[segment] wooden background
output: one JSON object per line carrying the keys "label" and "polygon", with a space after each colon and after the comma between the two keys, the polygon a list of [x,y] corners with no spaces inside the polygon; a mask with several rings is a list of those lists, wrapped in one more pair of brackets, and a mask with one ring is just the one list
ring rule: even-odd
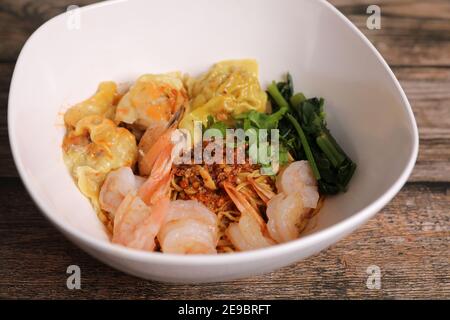
{"label": "wooden background", "polygon": [[[138,279],[114,270],[98,262],[70,243],[45,220],[28,195],[19,178],[11,157],[7,133],[7,99],[10,81],[17,56],[24,42],[34,30],[46,20],[64,11],[75,0],[0,0],[0,298],[122,298],[155,299],[185,298],[189,299],[246,298],[262,299],[277,298],[446,298],[450,298],[450,256],[449,252],[450,230],[449,216],[450,210],[450,0],[332,0],[331,2],[360,28],[376,46],[393,69],[409,98],[418,122],[420,134],[420,152],[417,164],[410,180],[390,204],[358,231],[320,254],[273,273],[237,281],[204,285],[169,285]],[[379,4],[382,10],[382,29],[371,31],[366,28],[366,9],[369,4]],[[71,264],[80,265],[82,273],[82,289],[71,291],[66,288],[66,267]],[[366,289],[366,268],[371,265],[379,265],[382,273],[382,286],[380,290]],[[79,6],[95,1],[77,0]]]}

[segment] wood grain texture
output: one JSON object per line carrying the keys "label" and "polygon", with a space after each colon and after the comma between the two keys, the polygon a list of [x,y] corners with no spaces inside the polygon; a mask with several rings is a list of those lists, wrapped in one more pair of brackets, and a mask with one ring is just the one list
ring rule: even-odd
{"label": "wood grain texture", "polygon": [[450,182],[450,72],[450,68],[395,67],[393,70],[400,82],[410,102],[418,124],[420,141],[419,154],[417,162],[409,181],[435,181]]}
{"label": "wood grain texture", "polygon": [[[450,182],[450,126],[450,68],[427,67],[423,68],[405,67],[395,67],[394,71],[403,87],[411,103],[418,124],[420,137],[420,148],[418,160],[410,181],[442,181]],[[0,177],[17,177],[18,175],[11,157],[7,135],[6,109],[10,78],[14,67],[14,63],[0,63],[0,145],[5,147],[0,147],[0,160],[2,164],[0,168]]]}
{"label": "wood grain texture", "polygon": [[79,0],[75,1],[67,0],[38,0],[2,0],[0,3],[0,61],[5,62],[15,61],[23,45],[27,39],[38,27],[51,18],[65,11],[71,5],[75,3],[80,6],[98,2],[91,0]]}
{"label": "wood grain texture", "polygon": [[[420,149],[417,164],[408,183],[385,209],[352,235],[317,255],[274,273],[226,283],[199,285],[170,285],[137,279],[110,268],[98,262],[67,241],[38,211],[20,181],[12,160],[7,135],[7,99],[10,81],[16,59],[22,45],[32,32],[45,21],[62,12],[74,2],[70,0],[0,0],[0,298],[54,298],[173,299],[177,298],[198,299],[262,299],[281,298],[298,299],[321,298],[388,298],[393,299],[416,298],[450,298],[450,38],[450,0],[334,0],[330,1],[366,34],[390,64],[408,96],[418,123],[420,135]],[[66,288],[66,267],[71,264],[80,265],[82,274],[82,291],[71,291]],[[373,3],[382,8],[382,30],[371,30],[366,29],[366,8]],[[382,290],[366,289],[366,268],[371,265],[378,265],[382,272]],[[78,0],[78,6],[94,2],[90,0]]]}
{"label": "wood grain texture", "polygon": [[[4,178],[0,190],[0,202],[4,204],[0,216],[0,233],[2,241],[0,248],[0,298],[103,298],[158,299],[184,298],[191,299],[226,299],[243,298],[254,299],[293,298],[297,299],[320,298],[441,298],[450,296],[450,282],[448,246],[450,239],[449,215],[450,199],[450,186],[444,183],[408,184],[390,204],[364,227],[320,254],[273,273],[241,280],[215,284],[197,285],[176,285],[151,282],[122,274],[94,260],[70,243],[43,218],[27,195],[20,181],[14,178]],[[79,292],[66,289],[66,267],[75,264],[81,267],[82,288]],[[371,265],[380,266],[382,273],[382,286],[380,290],[370,290],[366,288],[366,269]]]}
{"label": "wood grain texture", "polygon": [[[401,65],[409,65],[450,66],[450,25],[448,21],[450,14],[450,2],[446,0],[433,0],[424,2],[420,0],[389,0],[385,1],[333,0],[331,2],[365,33],[392,66]],[[0,5],[0,54],[0,61],[14,61],[28,36],[44,22],[57,14],[65,11],[68,6],[75,2],[68,0],[1,0]],[[368,4],[379,4],[382,9],[382,30],[367,30],[366,25],[367,16],[366,11]],[[95,2],[91,0],[81,0],[76,2],[79,6]]]}

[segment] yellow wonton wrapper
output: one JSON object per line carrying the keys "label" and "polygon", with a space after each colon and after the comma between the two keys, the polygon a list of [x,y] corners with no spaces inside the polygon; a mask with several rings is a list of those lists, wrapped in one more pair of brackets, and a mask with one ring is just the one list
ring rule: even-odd
{"label": "yellow wonton wrapper", "polygon": [[117,85],[113,82],[103,82],[99,84],[96,94],[84,101],[73,106],[65,113],[64,118],[65,124],[70,127],[75,127],[79,120],[87,116],[94,115],[103,116],[110,119],[114,119],[115,105],[118,98]]}
{"label": "yellow wonton wrapper", "polygon": [[260,112],[266,112],[267,96],[265,92],[261,89],[258,78],[258,66],[256,60],[230,60],[217,63],[205,74],[195,79],[188,79],[187,83],[188,91],[191,99],[190,104],[190,108],[182,120],[179,127],[193,131],[193,125],[194,121],[201,121],[205,126],[208,116],[210,115],[217,119],[232,124],[234,116],[253,110]]}
{"label": "yellow wonton wrapper", "polygon": [[129,124],[136,124],[144,128],[158,124],[160,122],[167,124],[172,117],[181,106],[187,104],[188,100],[186,91],[179,73],[169,73],[167,74],[154,75],[150,74],[141,76],[123,97],[118,104],[115,118],[116,122],[123,122]]}
{"label": "yellow wonton wrapper", "polygon": [[131,167],[135,164],[137,157],[137,150],[136,139],[127,129],[119,127],[111,120],[97,115],[94,115],[85,117],[78,121],[74,129],[69,131],[64,139],[63,146],[65,163],[76,181],[79,188],[83,194],[89,198],[98,212],[100,209],[98,200],[100,188],[103,183],[106,176],[111,170],[126,166]]}

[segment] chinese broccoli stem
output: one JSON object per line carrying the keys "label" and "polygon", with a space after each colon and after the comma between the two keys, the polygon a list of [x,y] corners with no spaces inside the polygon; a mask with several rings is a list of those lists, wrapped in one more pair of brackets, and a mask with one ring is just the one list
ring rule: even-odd
{"label": "chinese broccoli stem", "polygon": [[[314,175],[317,180],[320,180],[321,177],[314,158],[310,147],[305,134],[303,130],[297,120],[290,114],[286,113],[285,115],[294,127],[300,139],[302,145],[304,149],[306,157],[307,158],[312,169]],[[280,109],[280,110],[289,109],[289,104],[284,98],[279,91],[277,86],[275,82],[271,82],[273,83],[268,87],[268,92]]]}
{"label": "chinese broccoli stem", "polygon": [[306,157],[308,160],[314,175],[317,180],[320,180],[321,177],[315,161],[310,147],[304,132],[300,125],[297,121],[290,113],[286,114],[287,119],[289,120],[294,127],[298,134],[302,145],[304,149]]}
{"label": "chinese broccoli stem", "polygon": [[293,95],[290,100],[291,105],[295,108],[296,108],[300,107],[301,103],[305,101],[306,99],[306,97],[301,93],[296,93],[298,94]]}
{"label": "chinese broccoli stem", "polygon": [[267,90],[280,109],[289,109],[289,105],[288,103],[281,94],[275,82],[272,82],[271,86],[270,84]]}
{"label": "chinese broccoli stem", "polygon": [[335,146],[329,135],[324,132],[322,132],[316,139],[317,144],[319,147],[330,161],[335,168],[341,167],[340,166],[346,158]]}

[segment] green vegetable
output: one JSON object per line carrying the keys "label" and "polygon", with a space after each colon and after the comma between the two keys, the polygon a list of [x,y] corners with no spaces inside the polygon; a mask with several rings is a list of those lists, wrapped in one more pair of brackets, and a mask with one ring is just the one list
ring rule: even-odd
{"label": "green vegetable", "polygon": [[252,127],[256,129],[268,129],[266,130],[275,129],[278,127],[278,122],[283,118],[284,114],[288,111],[288,107],[286,108],[280,108],[277,112],[270,114],[261,113],[254,110],[237,116],[234,118],[237,120],[244,120],[244,131]]}
{"label": "green vegetable", "polygon": [[207,118],[207,124],[205,129],[218,129],[221,133],[223,138],[226,134],[226,130],[228,127],[225,123],[220,121],[216,121],[210,114]]}
{"label": "green vegetable", "polygon": [[[301,143],[303,146],[307,158],[313,171],[314,175],[317,180],[320,180],[320,174],[318,170],[312,153],[305,135],[301,127],[295,118],[289,113],[283,112],[287,118],[291,123],[299,136]],[[268,91],[270,95],[274,100],[280,108],[278,112],[286,110],[289,108],[289,105],[283,96],[279,91],[277,86],[276,86],[274,81],[270,87],[269,85]]]}
{"label": "green vegetable", "polygon": [[[347,191],[347,186],[356,169],[356,164],[348,157],[328,130],[325,119],[326,115],[324,111],[324,99],[318,98],[307,99],[302,93],[294,94],[292,77],[288,74],[285,82],[273,82],[267,89],[269,98],[274,112],[269,114],[252,111],[239,115],[235,117],[237,126],[246,130],[253,129],[257,131],[261,129],[279,129],[280,137],[279,159],[281,165],[287,163],[289,154],[296,160],[308,160],[319,186],[319,191],[323,194],[335,194]],[[223,122],[215,121],[213,117],[208,117],[207,128],[214,128],[220,130],[224,136],[228,126]],[[262,165],[266,167],[271,165]]]}
{"label": "green vegetable", "polygon": [[277,85],[274,80],[267,90],[271,97],[275,102],[277,106],[281,109],[289,109],[289,104],[280,92]]}
{"label": "green vegetable", "polygon": [[325,119],[326,115],[323,109],[325,100],[316,98],[308,99],[301,93],[294,94],[292,83],[292,79],[288,73],[286,82],[281,82],[276,85],[274,81],[268,88],[269,96],[274,110],[289,110],[284,113],[284,118],[278,121],[282,143],[296,160],[308,160],[315,176],[319,183],[320,192],[324,194],[335,194],[341,192],[346,191],[347,186],[356,169],[356,165],[345,153],[328,130]]}
{"label": "green vegetable", "polygon": [[316,139],[317,144],[321,150],[325,153],[327,157],[331,162],[335,168],[339,168],[345,159],[345,156],[337,151],[337,150],[332,143],[328,136],[325,132],[322,132]]}
{"label": "green vegetable", "polygon": [[290,74],[288,73],[287,72],[286,81],[287,82],[281,82],[277,83],[277,87],[279,91],[283,97],[286,101],[289,101],[290,97],[294,94],[293,80]]}
{"label": "green vegetable", "polygon": [[296,130],[298,134],[303,147],[305,151],[306,157],[307,158],[312,169],[314,175],[317,180],[320,180],[321,178],[320,174],[315,162],[314,157],[312,153],[307,139],[303,131],[303,130],[297,121],[291,114],[287,114],[286,116],[292,124]]}
{"label": "green vegetable", "polygon": [[290,98],[290,103],[293,108],[297,108],[301,106],[302,102],[303,102],[307,99],[306,98],[303,94],[304,93],[298,93],[294,95]]}
{"label": "green vegetable", "polygon": [[[277,111],[271,114],[261,113],[254,110],[243,114],[238,115],[234,118],[237,121],[238,127],[242,127],[246,131],[250,129],[255,129],[259,136],[259,129],[264,129],[269,130],[278,128],[280,119],[281,121],[288,110],[288,103],[285,108],[281,108]],[[289,149],[284,146],[280,143],[279,152],[279,161],[282,166],[288,162],[288,157]],[[270,130],[268,133],[269,135],[268,139],[270,139]],[[269,157],[270,155],[270,149],[269,147]]]}

